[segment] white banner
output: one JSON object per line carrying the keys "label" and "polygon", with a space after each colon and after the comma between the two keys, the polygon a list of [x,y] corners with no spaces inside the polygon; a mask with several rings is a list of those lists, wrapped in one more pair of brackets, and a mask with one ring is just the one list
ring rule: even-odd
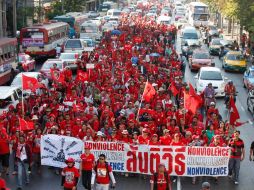
{"label": "white banner", "polygon": [[76,161],[75,165],[78,169],[80,161],[80,156],[82,153],[84,149],[84,142],[79,139],[72,137],[64,136],[49,134],[50,135],[46,135],[41,138],[41,164],[50,166],[59,167],[61,168],[66,167],[65,160],[71,157],[72,158]]}

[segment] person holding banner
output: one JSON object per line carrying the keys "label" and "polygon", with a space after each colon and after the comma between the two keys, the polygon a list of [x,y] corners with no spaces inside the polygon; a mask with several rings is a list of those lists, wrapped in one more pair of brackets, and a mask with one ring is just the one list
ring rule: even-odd
{"label": "person holding banner", "polygon": [[81,159],[80,170],[82,173],[82,183],[85,189],[91,190],[91,185],[92,171],[93,167],[95,164],[95,159],[94,155],[90,152],[90,148],[87,144],[85,147],[85,153],[80,156]]}
{"label": "person holding banner", "polygon": [[151,190],[172,190],[170,175],[167,172],[165,166],[165,165],[166,164],[160,163],[158,167],[158,171],[153,174],[150,181],[151,185]]}
{"label": "person holding banner", "polygon": [[106,161],[106,157],[104,154],[100,154],[99,157],[99,159],[96,164],[93,170],[92,176],[91,185],[93,188],[95,181],[96,183],[96,190],[109,190],[110,178],[112,182],[112,187],[115,188],[116,183],[112,170],[111,166]]}
{"label": "person holding banner", "polygon": [[63,168],[62,173],[62,185],[64,188],[64,190],[77,190],[77,186],[79,177],[79,171],[75,166],[74,168],[75,162],[76,161],[72,158],[69,158],[65,161],[67,165],[67,167]]}

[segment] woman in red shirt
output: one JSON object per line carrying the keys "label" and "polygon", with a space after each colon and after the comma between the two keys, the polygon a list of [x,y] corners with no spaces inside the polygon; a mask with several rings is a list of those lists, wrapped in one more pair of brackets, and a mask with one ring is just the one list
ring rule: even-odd
{"label": "woman in red shirt", "polygon": [[35,160],[36,164],[37,162],[38,168],[38,173],[40,173],[41,163],[40,147],[40,143],[42,135],[42,131],[41,128],[39,128],[36,130],[36,134],[34,135],[33,144],[33,152]]}
{"label": "woman in red shirt", "polygon": [[181,141],[180,140],[180,134],[179,133],[175,133],[174,136],[174,137],[170,145],[173,146],[184,146],[183,142]]}
{"label": "woman in red shirt", "polygon": [[80,156],[82,163],[81,161],[80,169],[82,172],[82,183],[85,189],[91,190],[91,184],[92,170],[94,166],[95,162],[95,158],[94,155],[90,152],[90,148],[87,144],[85,147],[85,153]]}

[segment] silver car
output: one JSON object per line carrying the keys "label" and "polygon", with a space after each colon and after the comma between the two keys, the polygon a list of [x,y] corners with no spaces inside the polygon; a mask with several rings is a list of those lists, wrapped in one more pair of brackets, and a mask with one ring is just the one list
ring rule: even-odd
{"label": "silver car", "polygon": [[70,67],[71,70],[77,70],[77,65],[75,63],[78,58],[79,58],[79,54],[77,53],[61,53],[59,59],[65,62],[66,62],[67,66]]}

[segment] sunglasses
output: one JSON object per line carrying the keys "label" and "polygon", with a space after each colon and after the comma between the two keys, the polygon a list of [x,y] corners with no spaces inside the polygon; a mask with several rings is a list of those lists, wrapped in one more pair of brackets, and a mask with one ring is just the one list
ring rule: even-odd
{"label": "sunglasses", "polygon": [[106,160],[103,158],[99,158],[99,160]]}

